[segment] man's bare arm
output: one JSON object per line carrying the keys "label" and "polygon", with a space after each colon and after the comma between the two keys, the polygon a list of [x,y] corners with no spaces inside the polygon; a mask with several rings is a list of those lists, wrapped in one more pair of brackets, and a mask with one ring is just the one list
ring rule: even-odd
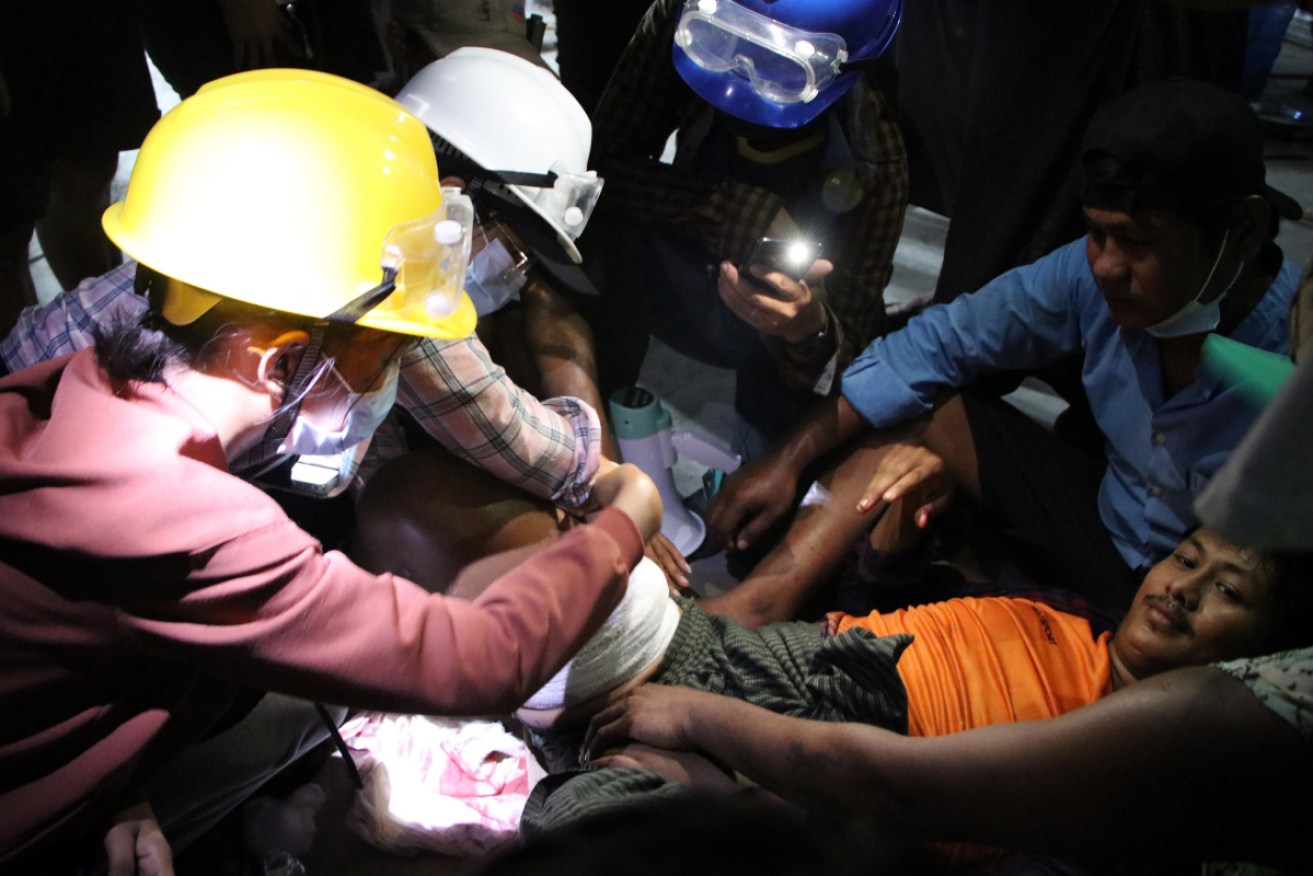
{"label": "man's bare arm", "polygon": [[1214,667],[1175,670],[1123,689],[1090,706],[1055,719],[1000,725],[937,738],[910,738],[865,725],[821,723],[779,716],[737,700],[648,684],[598,717],[591,743],[598,752],[625,735],[666,747],[694,748],[783,797],[814,809],[869,812],[875,823],[926,840],[971,841],[1021,850],[1099,858],[1186,858],[1197,860],[1247,860],[1302,871],[1313,858],[1313,839],[1305,828],[1313,815],[1313,750],[1292,728],[1261,705],[1242,683]]}

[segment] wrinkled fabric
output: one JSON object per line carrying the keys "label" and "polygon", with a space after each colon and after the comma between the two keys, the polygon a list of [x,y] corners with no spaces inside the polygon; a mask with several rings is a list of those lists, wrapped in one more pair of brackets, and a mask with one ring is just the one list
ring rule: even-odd
{"label": "wrinkled fabric", "polygon": [[433,852],[462,857],[489,852],[516,836],[522,810],[532,789],[544,773],[524,742],[507,732],[501,724],[488,720],[366,713],[349,720],[340,731],[365,782],[348,813],[348,824],[373,845],[393,853]]}
{"label": "wrinkled fabric", "polygon": [[0,858],[96,831],[174,755],[212,730],[231,702],[238,685],[251,683],[306,699],[400,712],[487,714],[511,710],[549,679],[616,605],[643,550],[641,536],[624,512],[611,508],[499,579],[475,601],[449,599],[396,576],[370,574],[337,552],[324,552],[268,495],[231,475],[213,422],[183,396],[162,384],[115,385],[99,369],[90,349],[0,379],[0,603],[0,777]]}

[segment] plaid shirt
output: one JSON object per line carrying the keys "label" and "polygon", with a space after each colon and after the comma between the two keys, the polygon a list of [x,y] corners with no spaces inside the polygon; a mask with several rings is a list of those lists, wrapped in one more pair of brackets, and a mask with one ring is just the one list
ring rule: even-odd
{"label": "plaid shirt", "polygon": [[93,331],[98,325],[109,326],[113,321],[135,323],[146,310],[146,300],[134,292],[135,262],[128,262],[95,279],[85,280],[74,289],[56,296],[49,304],[24,308],[11,332],[0,343],[0,358],[10,373],[91,346],[93,342]]}
{"label": "plaid shirt", "polygon": [[[418,425],[450,451],[498,477],[533,494],[573,507],[586,502],[600,459],[601,426],[596,412],[587,403],[569,396],[540,401],[514,384],[491,358],[482,343],[474,336],[464,340],[443,342],[426,340],[403,357],[396,402],[413,416]],[[360,472],[366,478],[376,465],[407,452],[401,427],[392,420],[376,433]]]}
{"label": "plaid shirt", "polygon": [[[702,146],[713,110],[682,81],[670,60],[681,0],[657,0],[647,13],[613,75],[595,113],[592,164],[607,181],[597,210],[620,213],[699,241],[722,258],[738,263],[786,204],[776,192],[720,175],[698,174],[681,165]],[[828,134],[818,185],[857,182],[858,202],[838,213],[825,242],[824,256],[836,266],[818,291],[833,313],[832,328],[837,337],[838,365],[840,369],[887,327],[883,293],[891,276],[894,252],[901,231],[909,190],[907,162],[901,135],[885,95],[862,79],[828,111]],[[809,371],[813,383],[819,363],[782,343],[775,346],[783,373]],[[671,132],[679,131],[674,167],[659,161]]]}
{"label": "plaid shirt", "polygon": [[[403,358],[396,402],[412,415],[417,424],[449,450],[530,493],[571,507],[586,502],[600,459],[601,426],[596,412],[583,401],[566,396],[541,402],[515,385],[501,368],[493,363],[476,336],[462,341],[437,342],[426,339]],[[0,358],[11,372],[93,345],[93,329],[114,320],[136,322],[148,308],[145,298],[134,291],[135,263],[128,263],[60,295],[48,304],[25,308],[11,333],[0,343]],[[408,452],[401,426],[392,418],[374,435],[356,478],[356,486],[383,462]],[[260,461],[245,457],[234,468],[254,466]]]}

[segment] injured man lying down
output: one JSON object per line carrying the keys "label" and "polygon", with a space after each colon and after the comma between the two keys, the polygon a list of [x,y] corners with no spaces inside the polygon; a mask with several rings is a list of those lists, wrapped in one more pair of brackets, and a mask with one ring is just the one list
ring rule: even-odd
{"label": "injured man lying down", "polygon": [[[1312,639],[1302,563],[1234,546],[1207,529],[1197,529],[1147,575],[1115,632],[1096,633],[1087,618],[1030,598],[1003,596],[965,597],[860,617],[833,611],[823,620],[782,622],[751,629],[701,610],[696,600],[670,595],[661,569],[646,560],[633,570],[626,596],[602,628],[563,670],[517,711],[551,775],[536,787],[521,818],[521,835],[530,836],[644,796],[679,793],[690,777],[684,772],[609,767],[581,769],[581,746],[591,717],[643,683],[688,687],[740,699],[785,715],[831,722],[861,722],[916,736],[939,736],[988,725],[1055,717],[1091,703],[1121,687],[1169,669],[1280,650]],[[731,788],[729,776],[715,779]]]}

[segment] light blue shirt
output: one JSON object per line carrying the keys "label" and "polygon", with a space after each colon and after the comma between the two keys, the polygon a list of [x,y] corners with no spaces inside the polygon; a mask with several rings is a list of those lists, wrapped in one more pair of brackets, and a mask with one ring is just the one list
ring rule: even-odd
{"label": "light blue shirt", "polygon": [[[1005,273],[976,292],[925,310],[903,329],[875,341],[845,370],[840,388],[846,400],[873,426],[880,429],[929,411],[938,399],[986,374],[1002,370],[1037,368],[1069,354],[1084,352],[1083,381],[1095,418],[1107,439],[1108,468],[1099,489],[1099,511],[1119,552],[1132,568],[1142,572],[1170,552],[1197,523],[1190,506],[1260,413],[1253,404],[1201,367],[1194,383],[1166,399],[1156,340],[1143,331],[1115,325],[1089,270],[1083,237],[1028,265]],[[1285,259],[1272,287],[1229,337],[1258,348],[1289,355],[1288,317],[1301,275],[1297,266]]]}

